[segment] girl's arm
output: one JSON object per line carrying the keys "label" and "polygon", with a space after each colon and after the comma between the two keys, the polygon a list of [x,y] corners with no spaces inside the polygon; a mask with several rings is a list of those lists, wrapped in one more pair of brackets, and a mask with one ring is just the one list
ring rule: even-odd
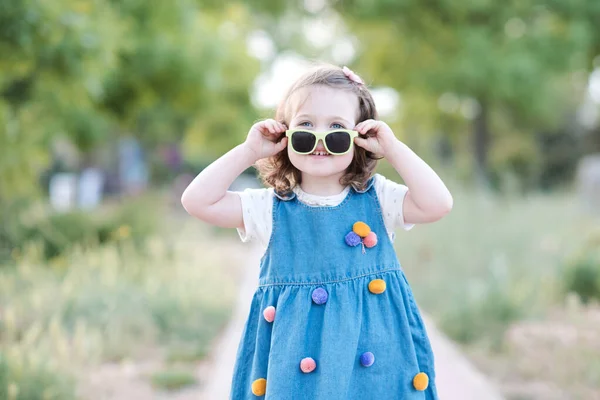
{"label": "girl's arm", "polygon": [[374,153],[382,155],[390,162],[403,179],[409,190],[403,202],[403,213],[405,222],[411,224],[433,222],[439,220],[453,208],[453,200],[450,193],[435,171],[407,146],[396,138],[389,126],[382,121],[366,120],[356,125],[355,130],[364,136],[369,131],[375,131],[375,136],[365,137],[359,137],[355,139],[356,144]]}
{"label": "girl's arm", "polygon": [[240,174],[260,159],[272,156],[285,149],[288,141],[285,137],[278,142],[277,141],[286,128],[283,124],[270,119],[256,123],[252,126],[244,143],[237,146],[205,168],[190,184],[183,193],[181,200],[183,206],[190,215],[216,226],[232,228],[244,228],[240,197],[236,194],[227,190]]}

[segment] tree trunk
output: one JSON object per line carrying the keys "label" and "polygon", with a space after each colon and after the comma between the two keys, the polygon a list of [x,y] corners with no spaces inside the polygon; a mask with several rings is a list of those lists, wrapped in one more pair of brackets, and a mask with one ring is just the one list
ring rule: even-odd
{"label": "tree trunk", "polygon": [[474,157],[474,163],[476,183],[483,187],[489,187],[490,183],[488,165],[488,152],[490,144],[490,135],[488,121],[488,110],[485,102],[480,101],[480,111],[473,121],[472,127],[473,129],[472,134]]}

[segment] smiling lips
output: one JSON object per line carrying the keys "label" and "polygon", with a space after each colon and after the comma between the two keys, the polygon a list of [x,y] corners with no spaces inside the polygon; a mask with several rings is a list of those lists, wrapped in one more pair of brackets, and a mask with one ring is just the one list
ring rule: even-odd
{"label": "smiling lips", "polygon": [[315,151],[309,155],[313,156],[329,156],[330,154],[325,150],[317,150],[319,151]]}

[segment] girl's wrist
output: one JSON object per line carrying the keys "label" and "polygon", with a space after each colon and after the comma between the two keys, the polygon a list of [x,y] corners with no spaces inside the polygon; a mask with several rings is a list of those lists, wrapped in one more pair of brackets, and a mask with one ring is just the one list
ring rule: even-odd
{"label": "girl's wrist", "polygon": [[407,147],[406,145],[395,137],[390,141],[390,143],[382,147],[386,150],[385,151],[383,155],[386,159],[390,160],[398,157],[400,152],[402,152],[403,148]]}
{"label": "girl's wrist", "polygon": [[244,163],[250,166],[254,165],[260,158],[259,157],[253,149],[244,142],[236,147],[236,151],[240,152],[239,153],[240,159],[244,161]]}

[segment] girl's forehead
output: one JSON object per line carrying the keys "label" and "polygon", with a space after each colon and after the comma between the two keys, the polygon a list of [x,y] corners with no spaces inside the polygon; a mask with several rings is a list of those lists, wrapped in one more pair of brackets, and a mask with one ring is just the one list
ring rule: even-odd
{"label": "girl's forehead", "polygon": [[352,92],[320,85],[302,88],[295,92],[290,98],[290,112],[291,119],[301,115],[317,117],[341,117],[349,121],[354,123],[358,116],[359,107],[358,102],[358,97]]}

